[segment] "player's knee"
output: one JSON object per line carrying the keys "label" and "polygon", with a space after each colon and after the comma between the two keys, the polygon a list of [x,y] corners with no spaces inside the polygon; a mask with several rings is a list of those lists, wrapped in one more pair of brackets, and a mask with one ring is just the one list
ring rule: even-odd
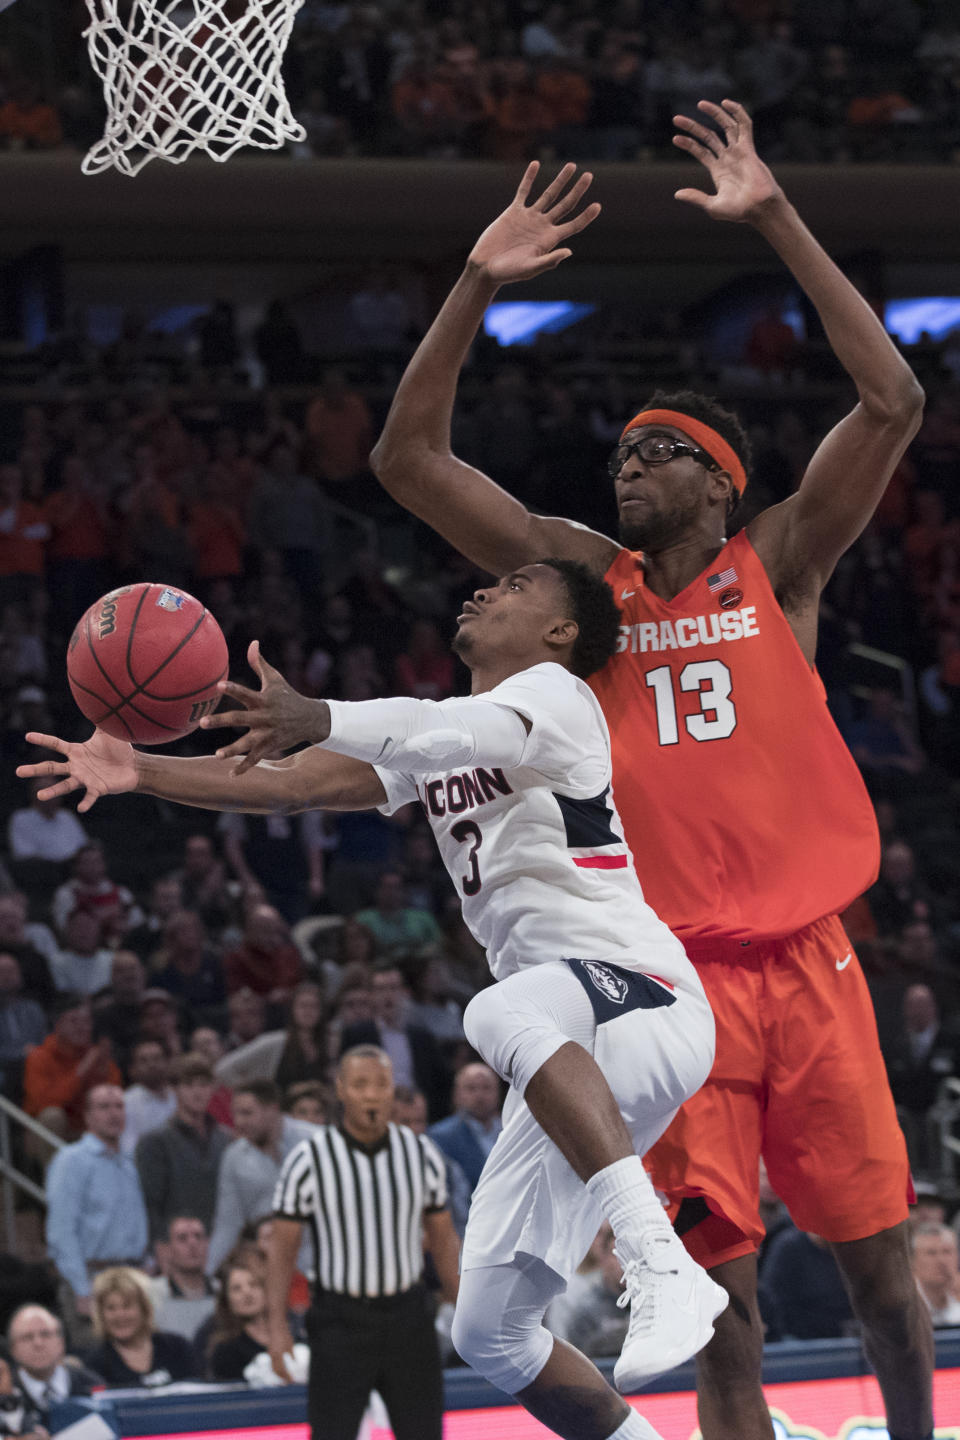
{"label": "player's knee", "polygon": [[495,1071],[522,1094],[533,1075],[566,1040],[552,1019],[544,1014],[533,1000],[506,982],[480,991],[470,1002],[464,1014],[464,1031],[469,1042]]}
{"label": "player's knee", "polygon": [[452,1344],[463,1360],[488,1381],[508,1394],[516,1394],[534,1381],[545,1366],[552,1350],[553,1338],[542,1324],[542,1316],[525,1308],[512,1308],[500,1313],[483,1303],[482,1292],[472,1295],[468,1287],[461,1290],[451,1331]]}

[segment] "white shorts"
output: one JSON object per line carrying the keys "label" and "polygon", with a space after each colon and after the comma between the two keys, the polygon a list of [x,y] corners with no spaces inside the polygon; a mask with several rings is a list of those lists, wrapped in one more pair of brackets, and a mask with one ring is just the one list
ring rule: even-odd
{"label": "white shorts", "polygon": [[[537,1256],[566,1282],[586,1254],[604,1216],[571,1166],[537,1123],[520,1094],[511,1087],[503,1111],[503,1130],[488,1158],[472,1198],[461,1257],[461,1270],[511,1263],[517,1254]],[[587,1021],[577,1038],[591,1051],[616,1098],[639,1155],[644,1155],[666,1129],[682,1103],[700,1088],[711,1069],[714,1051],[714,1019],[706,998],[695,979],[689,988],[663,986],[664,1004],[655,1008],[634,1008],[608,1019]],[[553,997],[561,987],[569,990],[572,962],[552,961],[509,977],[495,987],[508,999],[511,984],[523,984],[528,991],[533,977]],[[573,980],[577,991],[586,997],[588,988]],[[583,1038],[592,1030],[592,1044]],[[602,1001],[594,1010],[604,1014]]]}

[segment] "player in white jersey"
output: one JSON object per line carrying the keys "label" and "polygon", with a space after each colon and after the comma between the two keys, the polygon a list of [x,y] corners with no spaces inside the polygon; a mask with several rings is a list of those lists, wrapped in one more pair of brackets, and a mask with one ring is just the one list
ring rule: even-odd
{"label": "player in white jersey", "polygon": [[[61,795],[85,786],[84,811],[102,794],[136,789],[188,804],[253,812],[380,808],[388,812],[421,799],[474,934],[486,947],[496,984],[473,998],[463,1019],[470,1042],[510,1085],[503,1129],[474,1194],[463,1249],[454,1341],[465,1359],[559,1434],[578,1440],[635,1440],[655,1434],[578,1351],[549,1335],[542,1320],[606,1215],[614,1229],[632,1320],[614,1378],[627,1391],[694,1354],[708,1339],[727,1298],[677,1242],[638,1159],[707,1076],[713,1057],[713,1019],[698,979],[680,944],[645,904],[612,800],[609,736],[598,704],[582,678],[610,657],[619,634],[619,614],[607,584],[576,563],[550,560],[524,567],[465,603],[454,646],[472,670],[472,696],[436,702],[403,698],[356,703],[305,700],[250,648],[262,688],[221,687],[248,708],[211,718],[211,724],[242,726],[249,733],[213,757],[183,759],[140,752],[99,732],[82,746],[31,734],[66,758],[20,767],[19,774],[63,776],[44,793]],[[312,746],[277,762],[260,757],[306,741]]]}

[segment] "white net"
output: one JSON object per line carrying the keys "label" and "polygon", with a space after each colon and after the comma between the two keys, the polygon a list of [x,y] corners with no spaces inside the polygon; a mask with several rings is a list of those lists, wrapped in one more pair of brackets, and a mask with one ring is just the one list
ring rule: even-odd
{"label": "white net", "polygon": [[274,150],[305,138],[305,132],[293,116],[285,94],[281,67],[295,17],[304,0],[86,0],[92,23],[85,32],[92,66],[103,82],[108,115],[104,136],[87,154],[81,168],[89,175],[114,167],[132,177],[151,159],[161,158],[177,164],[199,151],[222,163],[245,145]]}

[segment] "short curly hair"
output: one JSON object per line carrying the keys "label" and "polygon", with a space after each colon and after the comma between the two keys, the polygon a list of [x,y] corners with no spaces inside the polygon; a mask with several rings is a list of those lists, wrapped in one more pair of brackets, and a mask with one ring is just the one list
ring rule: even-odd
{"label": "short curly hair", "polygon": [[[722,436],[736,453],[743,466],[745,475],[749,479],[752,461],[752,447],[748,436],[738,416],[732,411],[725,408],[713,397],[690,390],[667,392],[659,389],[641,405],[639,413],[649,410],[662,409],[673,410],[708,425]],[[727,513],[728,520],[733,516],[741,498],[733,490]]]}
{"label": "short curly hair", "polygon": [[577,623],[579,632],[572,649],[569,668],[578,678],[585,679],[603,666],[615,653],[620,633],[621,617],[610,586],[590,569],[580,562],[550,556],[537,562],[557,570],[563,582],[571,605],[571,618]]}

